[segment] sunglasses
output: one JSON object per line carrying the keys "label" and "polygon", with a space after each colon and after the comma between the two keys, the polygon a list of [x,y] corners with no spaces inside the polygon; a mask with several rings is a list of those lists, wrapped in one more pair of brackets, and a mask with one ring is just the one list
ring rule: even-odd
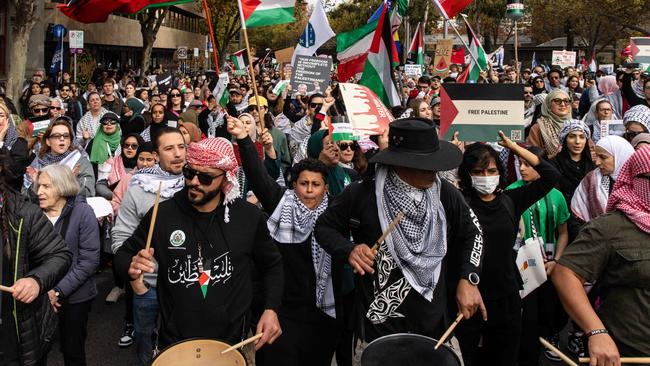
{"label": "sunglasses", "polygon": [[181,97],[181,94],[175,93],[169,95],[172,97]]}
{"label": "sunglasses", "polygon": [[552,99],[552,102],[557,105],[561,105],[564,104],[569,105],[571,104],[571,100],[569,99],[563,99],[555,98],[557,99]]}
{"label": "sunglasses", "polygon": [[624,138],[628,140],[632,140],[633,139],[642,132],[630,131],[626,131],[623,135]]}
{"label": "sunglasses", "polygon": [[65,140],[69,139],[72,136],[68,133],[62,133],[64,134],[58,133],[54,133],[56,134],[52,134],[48,137],[49,139],[58,140],[62,139]]}
{"label": "sunglasses", "polygon": [[344,151],[344,150],[351,149],[352,151],[356,151],[358,148],[358,144],[355,142],[351,142],[353,143],[338,143],[339,148]]}
{"label": "sunglasses", "polygon": [[103,125],[115,125],[119,122],[112,120],[102,120],[100,123]]}
{"label": "sunglasses", "polygon": [[51,110],[63,110],[63,108],[61,107],[52,106],[48,109]]}
{"label": "sunglasses", "polygon": [[212,184],[213,180],[221,176],[225,175],[225,172],[219,175],[215,176],[205,173],[199,172],[191,168],[187,163],[182,169],[183,174],[186,179],[191,181],[196,176],[198,179],[200,184],[204,185],[208,185]]}
{"label": "sunglasses", "polygon": [[47,113],[49,110],[49,108],[36,108],[32,109],[33,113]]}
{"label": "sunglasses", "polygon": [[135,143],[131,144],[127,143],[123,143],[122,146],[123,148],[128,149],[137,150],[139,147],[139,145]]}
{"label": "sunglasses", "polygon": [[68,92],[72,89],[67,88],[63,88],[63,89],[60,90],[64,92]]}
{"label": "sunglasses", "polygon": [[322,107],[322,103],[310,103],[310,108],[315,109],[319,107]]}

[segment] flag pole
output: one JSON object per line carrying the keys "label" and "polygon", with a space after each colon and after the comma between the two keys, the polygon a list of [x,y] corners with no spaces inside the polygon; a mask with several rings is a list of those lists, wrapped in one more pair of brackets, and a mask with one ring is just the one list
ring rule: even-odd
{"label": "flag pole", "polygon": [[259,127],[260,135],[264,133],[264,123],[265,115],[260,108],[259,98],[253,65],[251,57],[251,54],[246,25],[243,13],[243,8],[240,0],[238,0],[238,4],[240,16],[241,28],[244,34],[245,44],[247,52],[248,64],[250,74],[253,85],[255,99],[256,103],[256,107],[259,117]]}
{"label": "flag pole", "polygon": [[[446,24],[450,25],[462,43],[469,51],[470,48],[466,41],[462,37],[454,23],[450,21],[449,17],[448,17],[446,12],[438,0],[432,0],[434,5],[438,10],[438,11],[445,20],[445,39],[446,37],[446,29],[447,31]],[[470,56],[474,61],[479,68],[480,71],[483,72],[482,68],[481,68],[475,55],[469,52]],[[480,47],[480,41],[479,44]]]}
{"label": "flag pole", "polygon": [[[482,45],[475,33],[473,29],[467,19],[467,15],[463,13],[460,13],[467,27],[470,31],[472,33],[472,37],[476,39],[479,47],[480,47],[484,54],[486,54],[485,50]],[[475,56],[470,52],[470,54],[476,63],[479,68],[480,71],[484,71],[480,66]],[[455,33],[458,33],[457,29]]]}
{"label": "flag pole", "polygon": [[213,32],[213,28],[211,22],[211,18],[207,2],[207,0],[203,0],[204,10],[205,12],[208,25],[210,38],[211,40],[213,51],[213,56],[215,64],[215,69],[218,73],[219,67],[218,62],[218,58],[216,50],[216,45]]}
{"label": "flag pole", "polygon": [[517,71],[517,82],[521,82],[521,77],[520,72],[521,72],[519,63],[518,54],[518,35],[517,20],[513,20],[514,24],[514,43],[515,63],[515,67]]}

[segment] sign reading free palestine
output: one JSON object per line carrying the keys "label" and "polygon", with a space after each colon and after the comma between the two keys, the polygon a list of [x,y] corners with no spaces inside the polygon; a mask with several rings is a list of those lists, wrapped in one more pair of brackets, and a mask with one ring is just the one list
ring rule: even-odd
{"label": "sign reading free palestine", "polygon": [[524,136],[524,113],[523,84],[443,84],[441,91],[441,118],[440,135],[448,141],[452,140],[455,132],[459,132],[459,141],[469,141],[494,142],[499,140],[498,131],[500,130],[513,141],[522,141]]}

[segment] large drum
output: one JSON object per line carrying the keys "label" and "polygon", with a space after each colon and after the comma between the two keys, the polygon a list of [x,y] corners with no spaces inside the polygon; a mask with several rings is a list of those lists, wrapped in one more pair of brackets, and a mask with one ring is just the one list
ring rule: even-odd
{"label": "large drum", "polygon": [[436,350],[435,347],[437,340],[424,336],[416,334],[394,334],[381,337],[370,343],[363,352],[361,358],[361,366],[461,366],[461,360],[457,353],[447,345],[443,344]]}
{"label": "large drum", "polygon": [[208,339],[192,339],[173,344],[164,350],[153,359],[152,366],[177,366],[181,365],[186,366],[247,366],[247,363],[243,355],[236,349],[225,354],[220,353],[231,346],[225,342]]}

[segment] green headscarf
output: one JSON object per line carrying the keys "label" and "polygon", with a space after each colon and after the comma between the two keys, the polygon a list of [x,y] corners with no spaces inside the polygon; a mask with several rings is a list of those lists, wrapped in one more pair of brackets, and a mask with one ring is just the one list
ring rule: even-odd
{"label": "green headscarf", "polygon": [[129,120],[130,121],[131,121],[138,116],[140,116],[142,112],[145,107],[144,104],[137,98],[133,97],[126,100],[126,104],[128,107],[133,113]]}
{"label": "green headscarf", "polygon": [[[329,194],[335,196],[339,194],[344,190],[345,186],[351,183],[351,179],[342,167],[337,164],[336,166],[328,167],[328,176],[327,181]],[[320,130],[316,132],[309,138],[307,148],[307,154],[309,158],[318,159],[323,148],[323,140],[328,133],[328,130]]]}
{"label": "green headscarf", "polygon": [[553,99],[567,97],[570,101],[571,98],[568,93],[560,89],[555,89],[549,93],[545,99],[542,105],[541,114],[546,117],[556,125],[560,130],[563,126],[565,121],[570,120],[572,117],[571,111],[572,107],[571,104],[568,106],[569,110],[568,114],[563,117],[557,115],[553,113],[551,107]]}
{"label": "green headscarf", "polygon": [[120,125],[116,123],[116,130],[112,135],[107,135],[103,130],[101,124],[94,138],[90,155],[90,161],[93,163],[102,164],[109,158],[109,147],[111,154],[117,150],[121,142],[121,132]]}

